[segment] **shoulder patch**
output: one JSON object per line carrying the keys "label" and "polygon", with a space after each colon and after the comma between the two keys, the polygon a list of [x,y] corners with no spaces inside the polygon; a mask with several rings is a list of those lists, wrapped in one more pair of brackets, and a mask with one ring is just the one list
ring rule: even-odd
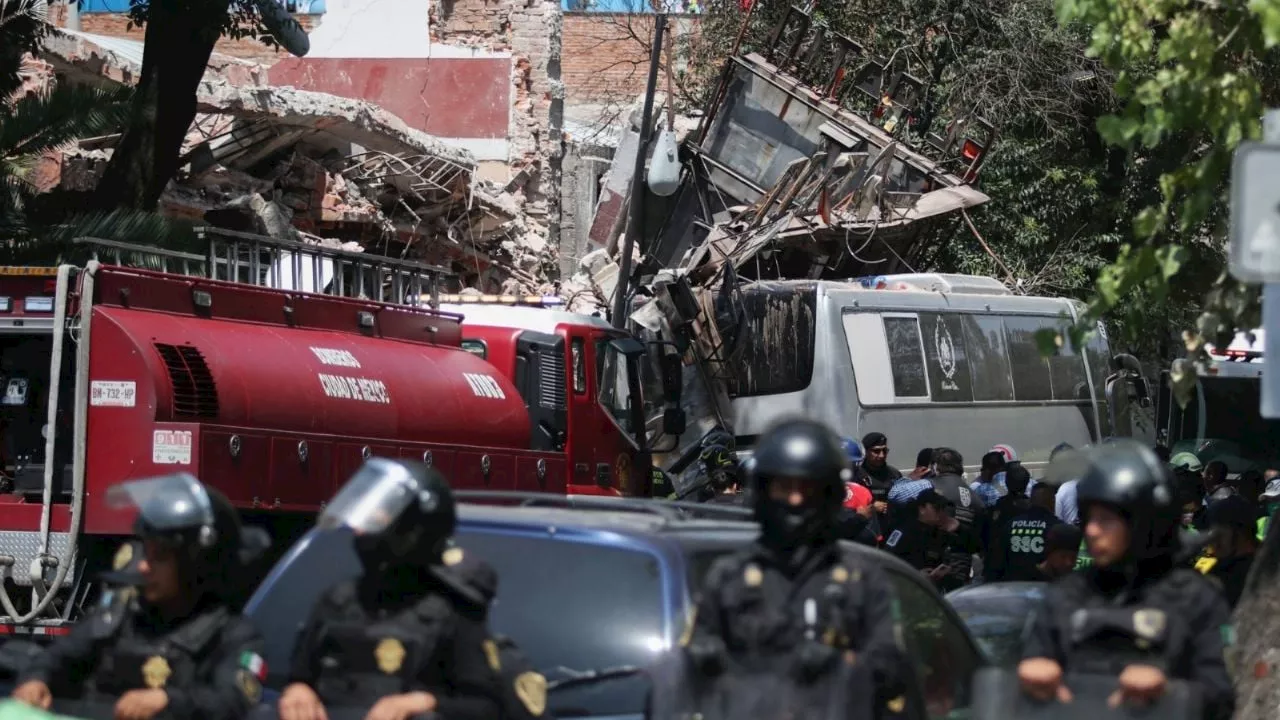
{"label": "shoulder patch", "polygon": [[902,534],[901,530],[894,530],[885,541],[885,544],[890,547],[895,547],[902,538]]}
{"label": "shoulder patch", "polygon": [[501,672],[501,660],[498,645],[491,639],[485,639],[482,644],[487,661],[491,669],[495,672]]}
{"label": "shoulder patch", "polygon": [[521,674],[514,680],[514,689],[518,698],[525,707],[533,716],[538,717],[542,716],[546,709],[547,693],[547,682],[544,676],[536,672],[529,671]]}
{"label": "shoulder patch", "polygon": [[249,670],[242,669],[237,672],[237,683],[241,691],[249,702],[254,705],[260,703],[262,692],[262,687],[257,677],[255,677]]}

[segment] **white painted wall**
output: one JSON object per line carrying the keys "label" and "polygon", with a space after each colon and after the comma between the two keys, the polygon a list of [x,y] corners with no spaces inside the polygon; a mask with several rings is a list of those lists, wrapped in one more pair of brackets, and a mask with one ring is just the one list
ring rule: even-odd
{"label": "white painted wall", "polygon": [[325,13],[309,35],[311,47],[308,58],[369,58],[392,59],[459,58],[475,57],[480,58],[510,57],[510,53],[486,51],[431,43],[429,29],[429,0],[327,0]]}

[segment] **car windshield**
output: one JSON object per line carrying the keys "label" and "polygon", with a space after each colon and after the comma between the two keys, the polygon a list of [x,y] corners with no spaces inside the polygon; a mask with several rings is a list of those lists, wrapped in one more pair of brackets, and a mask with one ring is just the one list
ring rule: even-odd
{"label": "car windshield", "polygon": [[1039,607],[1043,596],[1038,592],[1018,592],[1006,595],[982,594],[971,597],[949,597],[948,599],[973,636],[996,664],[1009,667],[1015,665],[1021,658],[1024,634],[1034,611]]}
{"label": "car windshield", "polygon": [[[528,535],[462,531],[458,543],[491,563],[500,575],[498,597],[490,615],[492,630],[514,639],[533,664],[551,683],[584,671],[651,665],[667,644],[660,566],[656,557],[644,551]],[[557,716],[642,714],[649,683],[639,675],[571,686],[550,695],[550,710]]]}
{"label": "car windshield", "polygon": [[[661,574],[657,557],[643,551],[522,533],[503,533],[463,528],[457,536],[458,545],[490,562],[499,574],[499,590],[489,618],[492,631],[513,638],[530,660],[553,683],[581,672],[651,664],[667,643]],[[310,533],[305,551],[291,550],[271,585],[288,591],[267,592],[265,584],[245,610],[263,634],[269,671],[268,686],[279,688],[286,680],[293,644],[320,593],[335,583],[358,575],[360,567],[348,532],[337,530]],[[642,674],[574,685],[552,693],[549,706],[556,716],[641,714],[649,684]]]}

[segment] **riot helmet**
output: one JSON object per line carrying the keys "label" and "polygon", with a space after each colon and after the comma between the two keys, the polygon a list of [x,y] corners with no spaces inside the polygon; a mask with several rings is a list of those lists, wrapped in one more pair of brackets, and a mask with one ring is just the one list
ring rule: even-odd
{"label": "riot helmet", "polygon": [[[774,548],[788,551],[825,540],[824,536],[836,522],[845,498],[845,482],[853,478],[850,463],[838,436],[822,424],[804,419],[790,419],[776,424],[763,434],[754,449],[751,472],[752,502],[756,518],[761,525],[763,543]],[[790,497],[780,497],[777,491],[782,482],[802,489],[803,501],[794,505]]]}
{"label": "riot helmet", "polygon": [[455,500],[447,481],[437,470],[421,462],[375,457],[368,459],[343,487],[322,512],[317,524],[321,528],[332,529],[344,526],[354,533],[356,550],[367,573],[382,569],[392,564],[425,566],[439,564],[448,540],[453,534],[457,521]]}
{"label": "riot helmet", "polygon": [[[137,509],[134,532],[143,543],[154,540],[170,547],[179,554],[180,566],[190,584],[200,594],[209,593],[224,597],[237,587],[237,570],[262,549],[260,536],[245,532],[234,507],[222,493],[205,485],[187,472],[125,482],[107,489],[106,500],[110,507]],[[136,544],[123,546],[116,560],[117,572],[103,579],[121,584],[140,584],[142,580],[136,561]]]}
{"label": "riot helmet", "polygon": [[858,441],[851,438],[846,437],[842,439],[842,444],[846,454],[850,461],[854,466],[861,465],[865,457],[865,452],[862,446]]}
{"label": "riot helmet", "polygon": [[1127,521],[1130,533],[1128,556],[1139,561],[1171,553],[1176,549],[1177,529],[1181,510],[1171,473],[1150,448],[1132,439],[1122,439],[1089,449],[1082,457],[1086,464],[1076,489],[1078,503],[1083,520],[1087,522],[1087,509],[1092,504],[1104,504],[1119,512]]}

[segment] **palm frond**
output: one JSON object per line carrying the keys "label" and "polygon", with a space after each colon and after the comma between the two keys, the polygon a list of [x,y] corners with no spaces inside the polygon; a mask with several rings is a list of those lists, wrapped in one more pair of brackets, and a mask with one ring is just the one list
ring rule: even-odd
{"label": "palm frond", "polygon": [[47,22],[49,7],[47,0],[0,0],[0,28],[13,21],[22,18],[29,18],[41,23]]}
{"label": "palm frond", "polygon": [[133,88],[122,86],[107,89],[63,84],[59,84],[48,93],[23,97],[7,109],[0,109],[0,157],[11,158],[40,154],[46,151],[59,149],[80,138],[100,136],[117,131],[125,126],[130,116]]}
{"label": "palm frond", "polygon": [[[29,227],[24,237],[16,238],[9,248],[10,257],[2,258],[6,263],[51,264],[66,260],[82,261],[88,257],[87,249],[75,245],[74,240],[81,237],[97,238],[167,249],[186,249],[194,247],[198,243],[189,220],[169,218],[150,211],[118,208],[107,212],[95,212],[70,215],[58,224],[44,227]],[[161,269],[162,264],[155,257],[126,257],[122,259],[126,264]],[[114,258],[103,257],[104,261],[114,262]]]}

